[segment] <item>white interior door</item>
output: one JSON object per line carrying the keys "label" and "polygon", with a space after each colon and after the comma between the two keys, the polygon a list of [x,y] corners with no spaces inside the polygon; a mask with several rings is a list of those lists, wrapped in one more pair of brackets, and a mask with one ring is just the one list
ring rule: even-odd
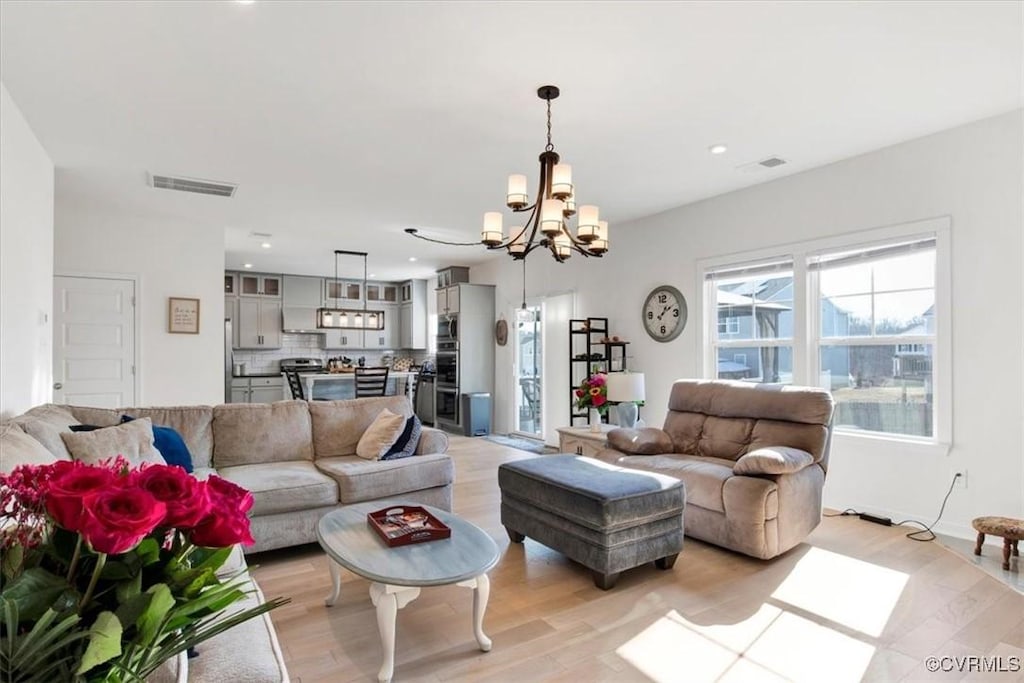
{"label": "white interior door", "polygon": [[135,405],[135,282],[129,279],[57,276],[54,283],[54,394],[54,402],[74,405],[113,408]]}

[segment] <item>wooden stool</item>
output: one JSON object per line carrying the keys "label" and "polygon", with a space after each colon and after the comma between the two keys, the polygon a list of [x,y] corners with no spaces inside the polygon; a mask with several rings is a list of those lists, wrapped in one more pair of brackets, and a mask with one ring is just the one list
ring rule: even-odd
{"label": "wooden stool", "polygon": [[1018,542],[1024,538],[1024,521],[1007,517],[987,516],[977,518],[972,521],[972,526],[978,533],[974,554],[980,556],[986,534],[997,536],[1004,539],[1002,570],[1009,570],[1009,559],[1011,555],[1019,556]]}

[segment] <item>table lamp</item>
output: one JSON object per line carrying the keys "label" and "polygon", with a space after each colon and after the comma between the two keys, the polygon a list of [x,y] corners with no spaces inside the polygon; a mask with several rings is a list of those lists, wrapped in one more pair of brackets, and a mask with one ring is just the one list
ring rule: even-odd
{"label": "table lamp", "polygon": [[645,401],[645,386],[643,373],[616,372],[607,374],[607,398],[609,402],[618,403],[617,407],[618,423],[620,427],[632,428],[636,425],[638,416],[638,407],[636,402]]}

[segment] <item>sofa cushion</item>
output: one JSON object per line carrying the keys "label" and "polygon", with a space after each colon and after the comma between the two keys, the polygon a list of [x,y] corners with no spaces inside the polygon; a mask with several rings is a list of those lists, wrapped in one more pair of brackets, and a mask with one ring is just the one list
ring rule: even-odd
{"label": "sofa cushion", "polygon": [[45,448],[39,441],[25,433],[20,426],[12,422],[0,423],[0,472],[8,473],[20,465],[47,465],[64,458],[55,455]]}
{"label": "sofa cushion", "polygon": [[323,474],[308,460],[291,461],[235,466],[218,469],[218,475],[252,492],[254,499],[252,515],[265,515],[332,505],[338,503],[338,484],[330,477]]}
{"label": "sofa cushion", "polygon": [[214,438],[212,426],[213,410],[211,406],[198,405],[192,406],[157,407],[153,408],[129,408],[109,409],[73,406],[66,407],[80,422],[104,426],[111,426],[119,423],[123,414],[134,418],[149,417],[154,424],[174,429],[180,434],[191,454],[193,466],[199,468],[211,467]]}
{"label": "sofa cushion", "polygon": [[733,468],[734,473],[748,475],[766,474],[771,475],[785,474],[795,472],[813,463],[813,457],[810,453],[796,448],[780,447],[769,448],[765,447],[751,451],[738,458]]}
{"label": "sofa cushion", "polygon": [[833,407],[831,395],[826,391],[819,388],[720,380],[677,380],[673,385],[669,399],[669,411],[699,413],[727,418],[731,417],[776,420],[807,424],[825,425],[829,423]]}
{"label": "sofa cushion", "polygon": [[388,453],[402,434],[406,421],[405,416],[394,413],[385,408],[377,416],[360,438],[356,448],[356,453],[359,457],[369,460],[380,460]]}
{"label": "sofa cushion", "polygon": [[61,437],[61,433],[70,433],[69,426],[80,422],[68,410],[60,406],[49,404],[36,407],[13,419],[27,434],[37,440],[49,451],[59,458],[68,460],[72,457]]}
{"label": "sofa cushion", "polygon": [[270,404],[233,404],[219,405],[213,408],[214,466],[219,470],[225,467],[297,460],[312,460],[313,456],[311,423],[309,411],[305,401],[282,401]]}
{"label": "sofa cushion", "polygon": [[642,456],[624,456],[615,461],[617,465],[673,476],[685,482],[687,503],[719,512],[725,512],[723,489],[725,482],[733,476],[733,461],[726,459],[684,455],[660,455]]}
{"label": "sofa cushion", "polygon": [[825,450],[828,438],[828,428],[824,425],[800,424],[796,423],[762,419],[757,422],[752,431],[748,452],[763,448],[784,446],[798,449],[807,452],[812,456],[813,462],[820,462]]}
{"label": "sofa cushion", "polygon": [[449,485],[454,481],[454,465],[452,459],[444,454],[430,454],[395,460],[379,461],[365,460],[355,455],[316,459],[316,466],[323,472],[336,480],[339,488],[339,497],[342,503],[348,504],[406,493],[428,488]]}
{"label": "sofa cushion", "polygon": [[[194,467],[192,457],[180,433],[169,427],[157,425],[153,425],[154,445],[168,464],[179,466],[189,473],[193,473]],[[127,415],[121,415],[121,423],[129,422],[138,419]]]}
{"label": "sofa cushion", "polygon": [[416,450],[419,442],[422,431],[422,424],[420,420],[416,415],[412,415],[406,420],[401,434],[386,454],[381,457],[381,460],[390,460],[403,458],[412,456]]}
{"label": "sofa cushion", "polygon": [[388,396],[337,401],[315,401],[309,403],[309,410],[312,421],[313,447],[316,458],[352,455],[356,453],[357,445],[363,434],[383,409],[408,417],[414,414],[409,400],[403,396]]}
{"label": "sofa cushion", "polygon": [[608,443],[611,447],[628,454],[639,455],[652,455],[673,452],[673,442],[666,432],[655,428],[632,429],[628,428],[618,428],[610,431],[607,436]]}
{"label": "sofa cushion", "polygon": [[152,424],[148,418],[142,418],[131,422],[92,431],[62,433],[61,437],[74,459],[94,465],[121,455],[134,467],[144,463],[167,464],[155,446]]}
{"label": "sofa cushion", "polygon": [[449,439],[447,433],[441,430],[427,427],[423,427],[421,431],[419,442],[414,451],[415,455],[442,453],[446,453],[449,445]]}

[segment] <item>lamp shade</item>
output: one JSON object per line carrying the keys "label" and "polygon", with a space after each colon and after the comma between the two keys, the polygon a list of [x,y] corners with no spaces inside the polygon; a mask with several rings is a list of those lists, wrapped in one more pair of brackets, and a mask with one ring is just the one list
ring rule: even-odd
{"label": "lamp shade", "polygon": [[630,402],[645,401],[645,382],[643,373],[614,372],[606,374],[607,399],[611,402]]}

